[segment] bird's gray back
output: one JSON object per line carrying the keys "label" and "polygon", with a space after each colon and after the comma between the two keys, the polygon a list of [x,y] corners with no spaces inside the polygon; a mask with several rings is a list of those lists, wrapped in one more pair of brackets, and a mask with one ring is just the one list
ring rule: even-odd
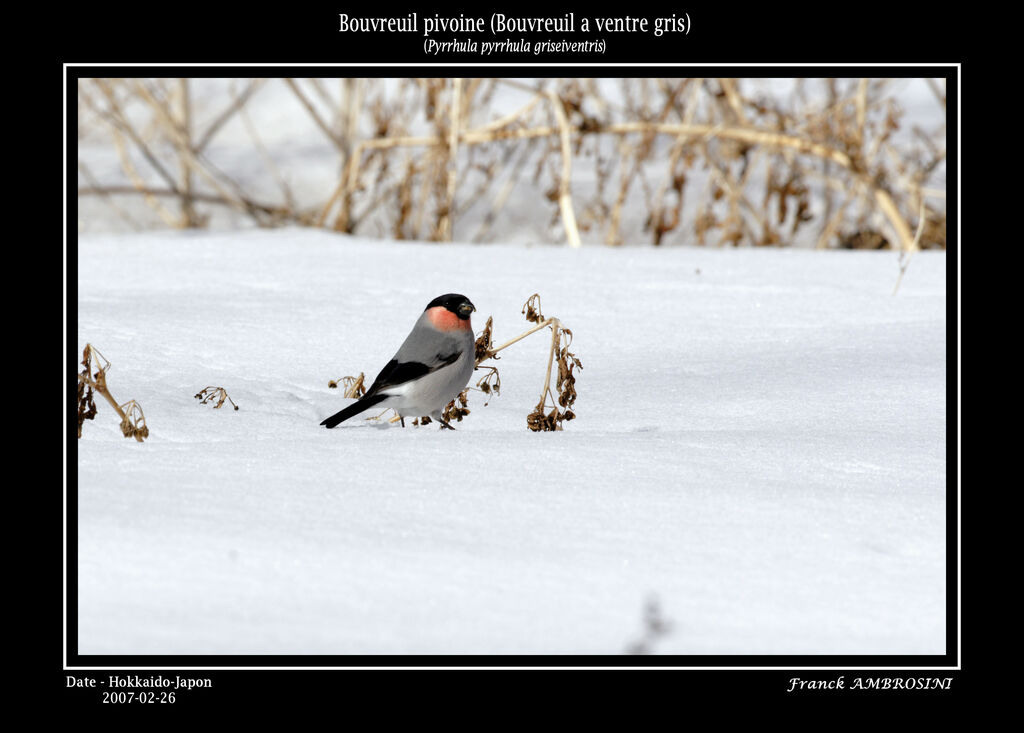
{"label": "bird's gray back", "polygon": [[426,310],[420,317],[412,330],[393,357],[398,363],[414,361],[429,365],[438,361],[438,357],[445,357],[471,347],[474,341],[471,329],[444,332],[437,330],[430,322]]}

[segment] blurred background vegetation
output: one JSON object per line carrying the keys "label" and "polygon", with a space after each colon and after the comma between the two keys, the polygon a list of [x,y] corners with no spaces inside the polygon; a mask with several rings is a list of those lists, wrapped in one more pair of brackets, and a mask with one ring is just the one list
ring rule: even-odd
{"label": "blurred background vegetation", "polygon": [[945,115],[946,88],[944,79],[547,78],[261,79],[99,78],[78,80],[79,232],[177,228],[316,227],[363,236],[407,240],[673,246],[677,245],[842,248],[946,248]]}

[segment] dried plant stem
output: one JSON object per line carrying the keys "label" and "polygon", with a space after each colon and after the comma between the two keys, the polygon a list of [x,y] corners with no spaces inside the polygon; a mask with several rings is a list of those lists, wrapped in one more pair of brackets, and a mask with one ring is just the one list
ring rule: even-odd
{"label": "dried plant stem", "polygon": [[452,224],[455,192],[457,184],[457,162],[461,104],[462,78],[454,78],[452,82],[452,99],[450,105],[449,127],[446,166],[445,205],[438,226],[438,239],[442,241],[450,241],[452,237]]}
{"label": "dried plant stem", "polygon": [[431,184],[430,176],[424,174],[421,181],[420,192],[417,200],[420,202],[416,209],[414,220],[414,226],[413,230],[418,232],[422,231],[423,223],[426,213],[426,203],[428,199],[429,191]]}
{"label": "dried plant stem", "polygon": [[[818,157],[831,159],[846,168],[853,169],[853,164],[849,156],[835,148],[798,136],[758,129],[733,127],[717,124],[658,122],[624,122],[609,124],[584,131],[576,130],[577,134],[614,134],[619,135],[645,132],[671,135],[677,137],[692,137],[723,138],[772,147],[789,148]],[[471,145],[507,139],[541,138],[560,134],[561,130],[548,126],[508,130],[467,130],[462,137],[462,143]],[[396,145],[438,145],[441,141],[436,137],[396,137],[392,138],[376,138],[363,143],[377,147],[390,147]]]}
{"label": "dried plant stem", "polygon": [[494,197],[487,213],[483,218],[480,226],[474,236],[472,241],[479,242],[486,236],[497,217],[499,212],[504,206],[518,182],[519,173],[526,161],[531,146],[527,143],[521,147],[521,151],[516,161],[512,165],[509,174],[499,190]]}
{"label": "dried plant stem", "polygon": [[[800,136],[746,127],[704,124],[661,122],[628,122],[605,125],[583,131],[568,124],[561,99],[553,92],[545,92],[551,100],[558,124],[556,128],[545,126],[522,129],[498,129],[491,127],[464,131],[459,136],[460,144],[473,145],[500,140],[538,138],[559,135],[562,155],[562,173],[559,188],[559,204],[567,239],[571,246],[580,246],[580,241],[570,193],[571,167],[570,133],[583,134],[608,134],[621,135],[635,133],[665,134],[680,138],[728,139],[755,145],[794,151],[834,162],[854,176],[870,184],[877,205],[895,231],[902,248],[909,251],[913,250],[913,234],[898,210],[890,193],[867,178],[857,162],[842,150]],[[437,136],[380,137],[362,141],[353,153],[346,175],[322,211],[318,222],[322,223],[340,198],[349,198],[356,188],[363,150],[409,146],[441,147],[450,143]],[[348,205],[344,205],[334,229],[345,230],[349,223]]]}
{"label": "dried plant stem", "polygon": [[562,101],[555,92],[548,92],[558,122],[561,147],[562,163],[562,171],[559,186],[559,204],[568,243],[571,247],[577,248],[581,246],[581,242],[577,226],[571,195],[571,172],[572,160],[569,125]]}
{"label": "dried plant stem", "polygon": [[927,83],[939,103],[940,103],[944,110],[946,109],[946,100],[945,81],[943,84],[943,88],[940,89],[936,80],[932,78],[926,78]]}
{"label": "dried plant stem", "polygon": [[848,169],[853,169],[853,164],[849,156],[837,149],[802,137],[770,131],[721,125],[637,122],[610,124],[599,131],[617,134],[651,131],[678,136],[682,135],[729,139],[772,147],[789,148],[818,157],[831,159]]}
{"label": "dried plant stem", "polygon": [[[121,407],[108,391],[104,385],[99,384],[86,375],[78,374],[78,380],[88,385],[95,391],[101,394],[115,410],[122,422],[127,419],[126,414]],[[143,442],[143,438],[136,433],[133,437],[139,442]]]}
{"label": "dried plant stem", "polygon": [[[290,188],[260,137],[246,110],[242,108],[239,113],[239,118],[243,124],[259,156],[265,167],[277,183],[286,203],[286,210],[294,213],[298,209]],[[250,201],[250,205],[269,213],[276,213],[268,208]]]}
{"label": "dried plant stem", "polygon": [[532,110],[543,98],[541,94],[536,94],[529,102],[522,107],[483,126],[473,131],[478,134],[501,129],[521,118],[525,118]]}
{"label": "dried plant stem", "polygon": [[[544,93],[550,100],[558,125],[558,129],[546,127],[533,130],[506,130],[500,129],[515,120],[515,115],[499,121],[502,126],[492,123],[480,129],[460,132],[458,113],[461,107],[461,80],[457,79],[453,92],[451,123],[447,140],[437,136],[406,136],[377,138],[361,141],[354,150],[341,181],[323,208],[317,223],[321,226],[340,199],[343,206],[333,228],[338,231],[346,231],[352,226],[351,197],[358,185],[358,177],[363,152],[368,149],[421,146],[438,148],[446,147],[448,151],[448,163],[451,167],[448,174],[449,205],[439,225],[441,235],[450,235],[451,201],[454,197],[453,185],[457,180],[454,157],[459,144],[473,145],[521,137],[547,137],[557,134],[560,139],[562,166],[559,184],[559,206],[569,246],[580,247],[581,243],[571,195],[571,176],[572,164],[571,133],[573,129],[566,116],[562,99],[552,91]],[[522,115],[533,107],[532,103],[519,110]]]}
{"label": "dried plant stem", "polygon": [[[107,80],[95,79],[92,84],[101,94],[107,102],[107,108],[101,108],[83,86],[82,97],[87,107],[96,113],[110,128],[113,142],[123,170],[135,187],[141,191],[145,186],[142,176],[137,171],[128,152],[124,139],[126,137],[133,143],[152,168],[169,186],[178,196],[177,182],[163,166],[146,143],[125,119],[113,88]],[[152,196],[144,196],[144,202],[158,214],[168,226],[176,226],[176,217]]]}
{"label": "dried plant stem", "polygon": [[236,208],[250,214],[259,223],[255,215],[255,209],[246,201],[228,190],[206,166],[201,162],[193,151],[184,134],[164,105],[159,102],[145,85],[137,81],[134,86],[139,96],[149,104],[165,127],[174,142],[183,161],[202,177]]}
{"label": "dried plant stem", "polygon": [[95,109],[100,115],[115,131],[119,131],[128,137],[155,171],[171,188],[177,191],[177,183],[173,176],[165,169],[156,156],[135,130],[127,121],[122,111],[112,88],[108,82],[97,78],[94,83],[104,96],[109,106],[109,110]]}
{"label": "dried plant stem", "polygon": [[319,114],[314,106],[304,94],[292,78],[283,78],[286,83],[314,121],[317,126],[334,145],[338,149],[344,151],[344,144],[332,130]]}
{"label": "dried plant stem", "polygon": [[[147,201],[156,197],[180,197],[181,193],[175,190],[146,187],[140,183],[138,186],[129,186],[111,185],[107,186],[91,185],[77,188],[77,194],[81,196],[88,195],[96,195],[100,196],[137,194],[143,196]],[[219,195],[196,192],[191,196],[194,201],[234,207],[235,203]],[[249,202],[249,206],[266,214],[276,216],[281,216],[287,213],[285,209],[257,202]],[[168,223],[174,222],[173,216],[168,212]],[[295,219],[303,219],[301,214],[296,214]]]}
{"label": "dried plant stem", "polygon": [[357,139],[359,132],[358,122],[364,89],[364,79],[349,79],[344,81],[345,98],[348,105],[348,114],[345,118],[342,139],[345,145],[345,155],[351,155],[351,143]]}
{"label": "dried plant stem", "polygon": [[247,86],[232,101],[213,122],[211,122],[195,144],[194,148],[197,153],[202,152],[213,137],[230,118],[243,107],[252,95],[268,80],[260,78],[251,80]]}
{"label": "dried plant stem", "polygon": [[819,236],[816,246],[816,249],[822,250],[827,248],[828,241],[838,229],[841,223],[849,203],[848,199],[841,204],[836,212],[830,217]]}
{"label": "dried plant stem", "polygon": [[[142,178],[136,169],[126,148],[122,134],[117,128],[112,128],[112,137],[122,168],[134,186],[131,190],[142,195],[145,203],[169,226],[174,227],[177,223],[174,214],[160,203],[151,189],[146,187]],[[171,194],[176,197],[181,195],[176,186],[172,186]],[[117,193],[107,188],[108,193]]]}
{"label": "dried plant stem", "polygon": [[741,99],[736,87],[736,79],[730,78],[719,78],[719,84],[726,96],[728,103],[736,118],[738,124],[746,126],[748,122],[742,107]]}
{"label": "dried plant stem", "polygon": [[900,268],[897,280],[893,291],[893,295],[897,294],[900,285],[904,274],[914,253],[918,250],[918,244],[924,230],[926,219],[926,209],[924,199],[921,199],[918,225],[914,239],[914,246],[909,250],[900,251]]}
{"label": "dried plant stem", "polygon": [[[620,146],[619,163],[619,190],[610,212],[605,239],[605,244],[615,246],[622,244],[622,240],[619,234],[622,208],[627,196],[632,179],[636,169],[636,162],[640,159],[640,155],[630,156],[628,149],[624,144]],[[627,162],[632,156],[635,162],[629,173],[625,172]]]}
{"label": "dried plant stem", "polygon": [[333,227],[337,231],[347,231],[353,226],[352,207],[352,194],[356,191],[358,184],[358,176],[362,157],[365,150],[383,149],[397,147],[439,146],[445,143],[438,137],[385,137],[362,140],[356,145],[346,166],[345,174],[323,208],[317,220],[317,225],[322,226],[333,208],[340,200],[342,205]]}
{"label": "dried plant stem", "polygon": [[855,98],[856,110],[856,139],[859,144],[863,144],[864,136],[864,131],[866,120],[867,104],[868,78],[859,78],[857,94]]}
{"label": "dried plant stem", "polygon": [[553,402],[557,402],[551,394],[550,386],[552,369],[555,353],[558,348],[560,340],[560,323],[557,318],[548,318],[552,331],[552,339],[544,384],[539,404],[543,406],[548,395],[551,395]]}
{"label": "dried plant stem", "polygon": [[550,318],[527,330],[514,338],[499,346],[488,350],[487,355],[478,361],[478,364],[488,358],[528,336],[553,324],[559,322],[554,318]]}
{"label": "dried plant stem", "polygon": [[[179,226],[183,228],[187,228],[195,226],[197,222],[196,213],[194,208],[192,168],[184,157],[180,157],[179,163],[181,182],[181,214]],[[179,112],[178,126],[183,146],[191,150],[193,148],[191,136],[191,108],[188,78],[178,78]]]}
{"label": "dried plant stem", "polygon": [[490,349],[476,362],[478,366],[484,361],[492,357],[500,351],[523,339],[532,334],[549,327],[552,331],[552,337],[544,383],[537,408],[542,410],[547,401],[547,397],[551,396],[553,401],[558,404],[551,391],[551,377],[555,354],[559,347],[561,335],[561,323],[555,316],[545,320],[501,345]]}
{"label": "dried plant stem", "polygon": [[713,178],[727,190],[730,203],[730,219],[736,220],[737,224],[747,229],[751,240],[757,240],[751,231],[749,225],[739,211],[740,203],[744,206],[765,232],[769,226],[763,214],[752,205],[743,193],[743,188],[754,166],[749,164],[742,179],[737,182],[727,167],[719,162],[709,151],[705,151],[705,158],[708,162],[708,166]]}
{"label": "dried plant stem", "polygon": [[[653,234],[653,244],[660,244],[663,233],[659,228],[664,219],[664,198],[671,184],[674,188],[676,181],[675,177],[678,163],[689,140],[689,136],[681,135],[674,140],[669,157],[667,168],[667,173],[657,191],[652,208]],[[691,124],[699,105],[699,96],[702,84],[702,79],[692,79],[692,90],[684,111],[679,110],[678,94],[672,96],[671,103],[676,112],[680,115],[684,124]],[[681,214],[683,199],[683,187],[679,185],[677,189],[678,198],[676,212],[676,222]]]}
{"label": "dried plant stem", "polygon": [[913,236],[909,227],[899,212],[889,193],[883,189],[872,185],[875,199],[879,207],[889,221],[890,225],[894,228],[901,243],[901,248],[906,252],[915,252],[918,246],[918,239]]}
{"label": "dried plant stem", "polygon": [[[78,161],[78,168],[83,177],[87,180],[90,185],[89,187],[98,195],[102,197],[111,208],[115,212],[134,230],[138,231],[142,231],[142,226],[136,221],[113,200],[112,196],[112,192],[103,188],[84,162]],[[79,187],[78,192],[81,196],[83,189]],[[134,187],[132,192],[138,192]]]}

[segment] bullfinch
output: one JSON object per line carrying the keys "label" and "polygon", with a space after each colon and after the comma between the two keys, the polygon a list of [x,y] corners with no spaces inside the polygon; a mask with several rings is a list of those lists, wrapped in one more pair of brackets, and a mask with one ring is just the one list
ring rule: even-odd
{"label": "bullfinch", "polygon": [[442,416],[442,411],[466,386],[475,367],[475,341],[469,315],[476,309],[466,296],[453,293],[439,296],[429,303],[394,356],[380,372],[366,393],[351,405],[322,421],[321,425],[330,428],[372,407],[393,408],[403,420],[407,416],[429,416],[441,423],[443,427],[452,428]]}

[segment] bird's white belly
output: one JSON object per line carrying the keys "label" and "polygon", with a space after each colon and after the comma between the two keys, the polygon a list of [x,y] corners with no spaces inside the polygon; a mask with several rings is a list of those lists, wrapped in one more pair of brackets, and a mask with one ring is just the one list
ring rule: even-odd
{"label": "bird's white belly", "polygon": [[470,349],[452,364],[418,379],[386,389],[384,393],[390,396],[381,404],[394,409],[403,417],[435,416],[434,413],[439,412],[464,389],[472,374],[474,365],[474,351]]}

